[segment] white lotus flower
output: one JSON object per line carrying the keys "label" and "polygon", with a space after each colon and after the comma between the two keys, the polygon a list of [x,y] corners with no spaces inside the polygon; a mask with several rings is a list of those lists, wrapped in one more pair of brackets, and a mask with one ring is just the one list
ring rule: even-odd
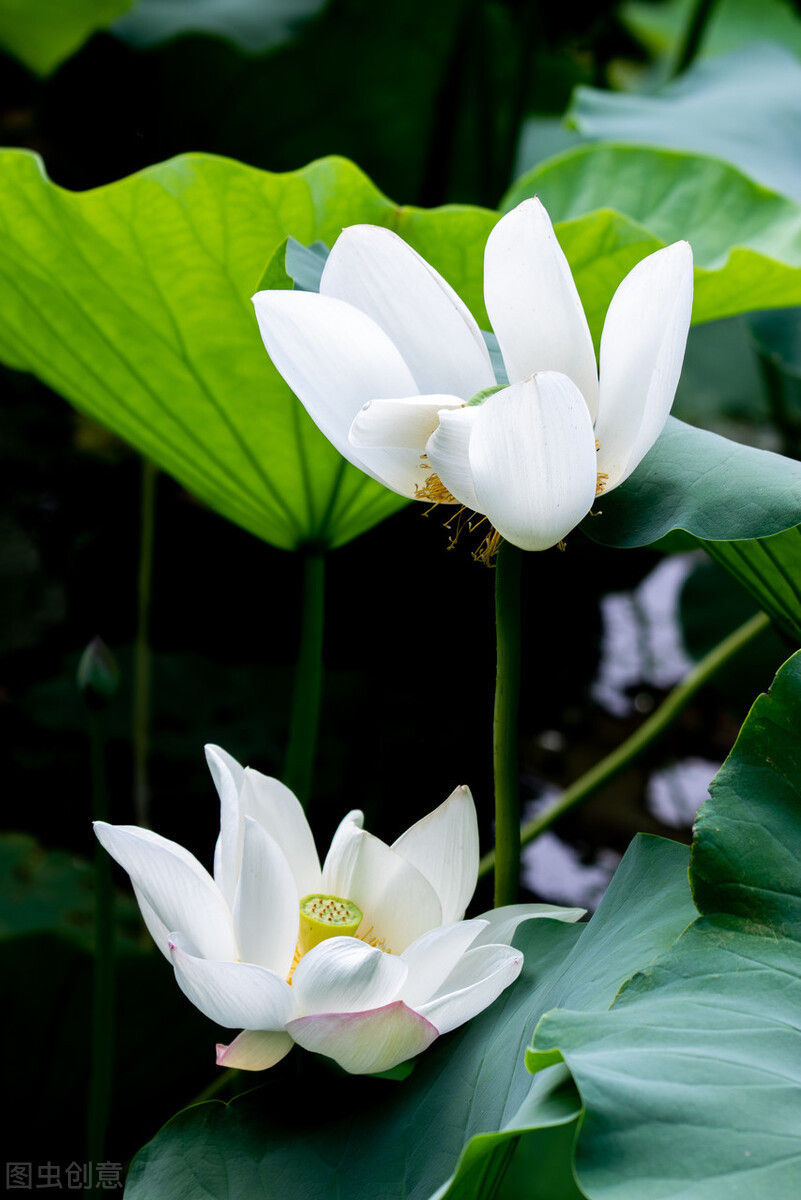
{"label": "white lotus flower", "polygon": [[[692,305],[692,252],[687,242],[678,242],[645,258],[623,279],[610,304],[601,340],[599,381],[591,335],[575,284],[544,207],[536,198],[525,201],[499,221],[488,238],[485,255],[485,302],[502,355],[507,378],[497,381],[484,339],[469,311],[445,280],[399,237],[387,229],[367,225],[348,227],[336,241],[323,271],[319,294],[296,291],[263,291],[253,297],[260,330],[273,362],[325,435],[352,462],[398,493],[430,502],[457,503],[486,516],[501,536],[526,550],[543,550],[559,542],[589,511],[597,494],[617,486],[629,476],[661,433],[674,399],[683,359]],[[481,401],[478,394],[499,384],[507,385]]]}
{"label": "white lotus flower", "polygon": [[188,850],[148,830],[95,822],[95,831],[105,849],[129,872],[144,920],[159,949],[172,961],[179,986],[200,1011],[223,1027],[244,1029],[229,1046],[218,1046],[218,1064],[254,1070],[271,1067],[296,1043],[335,1059],[349,1073],[383,1071],[422,1052],[439,1035],[461,1025],[489,1005],[519,976],[523,955],[502,941],[523,916],[547,916],[576,921],[584,910],[537,905],[501,909],[475,920],[461,920],[475,887],[478,869],[478,830],[470,789],[463,787],[389,846],[362,829],[363,814],[353,810],[340,824],[321,870],[312,835],[299,801],[281,782],[241,766],[220,747],[208,746],[207,759],[221,799],[221,829],[215,853],[213,879]]}

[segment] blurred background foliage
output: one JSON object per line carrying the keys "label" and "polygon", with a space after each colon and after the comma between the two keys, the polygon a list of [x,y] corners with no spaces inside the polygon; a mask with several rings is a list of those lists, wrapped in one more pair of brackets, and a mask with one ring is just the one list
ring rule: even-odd
{"label": "blurred background foliage", "polygon": [[[51,0],[0,0],[0,135],[5,145],[38,151],[52,180],[75,191],[97,187],[181,152],[206,150],[274,171],[293,170],[325,154],[352,157],[386,195],[404,204],[473,203],[495,208],[518,176],[578,142],[606,140],[710,153],[794,202],[800,202],[801,18],[786,0],[602,2],[589,8],[511,0],[414,0],[389,6],[362,0],[86,0],[66,7]],[[7,835],[0,839],[4,1065],[20,1121],[8,1145],[11,1158],[81,1159],[91,959],[90,782],[87,717],[74,681],[81,650],[99,633],[115,654],[123,683],[106,716],[111,819],[134,821],[132,728],[143,490],[149,478],[133,451],[28,375],[0,371],[0,646]],[[369,827],[390,840],[464,781],[475,791],[485,845],[491,844],[489,727],[494,666],[492,577],[461,543],[451,551],[439,516],[412,505],[329,556],[326,596],[325,681],[311,819],[322,847],[344,810],[364,806]],[[218,813],[201,746],[212,740],[268,774],[282,771],[298,633],[301,562],[211,513],[166,475],[150,476],[156,500],[149,631],[152,695],[146,788],[151,825],[210,861]],[[605,549],[576,533],[563,555],[526,556],[522,737],[523,797],[535,808],[620,743],[699,656],[754,611],[754,602],[706,557]],[[657,747],[526,856],[523,881],[537,899],[594,902],[636,829],[688,839],[692,816],[757,692],[768,685],[789,644],[769,632],[714,681]],[[211,1028],[185,1001],[142,931],[131,900],[119,903],[119,1048],[107,1156],[125,1161],[167,1117],[213,1079]],[[801,447],[801,349],[796,312],[723,320],[693,329],[674,413],[684,420],[795,457]],[[45,1113],[46,1145],[34,1113]]]}

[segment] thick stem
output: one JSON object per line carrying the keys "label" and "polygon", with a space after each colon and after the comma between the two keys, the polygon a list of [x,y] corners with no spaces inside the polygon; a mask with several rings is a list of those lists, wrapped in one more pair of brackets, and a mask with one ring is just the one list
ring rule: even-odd
{"label": "thick stem", "polygon": [[[92,1014],[91,1065],[87,1122],[87,1154],[89,1163],[98,1163],[105,1159],[104,1147],[109,1111],[113,1065],[114,1015],[114,894],[110,858],[98,841],[95,848],[95,933]],[[89,716],[93,817],[98,820],[108,820],[108,804],[105,753],[105,712],[101,709],[90,709]]]}
{"label": "thick stem", "polygon": [[520,814],[518,752],[518,714],[520,671],[520,599],[522,551],[505,541],[498,551],[495,580],[495,599],[497,662],[493,736],[493,749],[495,796],[495,907],[515,903],[518,894],[520,862]]}
{"label": "thick stem", "polygon": [[691,64],[697,56],[703,37],[715,6],[716,0],[696,0],[684,38],[677,56],[676,66],[673,72],[674,77],[683,73]]}
{"label": "thick stem", "polygon": [[134,808],[138,825],[149,825],[149,790],[148,767],[151,684],[151,651],[149,643],[149,618],[152,588],[153,554],[155,526],[155,499],[158,470],[149,460],[142,458],[140,528],[140,547],[138,573],[138,610],[134,662],[133,728],[132,732]]}
{"label": "thick stem", "polygon": [[[566,789],[554,803],[521,828],[521,844],[528,844],[572,809],[582,804],[636,760],[672,724],[694,696],[718,671],[770,624],[768,616],[760,612],[746,622],[701,659],[683,681],[673,689],[655,712],[620,746]],[[479,878],[490,872],[497,861],[497,850],[484,856],[479,866]]]}
{"label": "thick stem", "polygon": [[288,744],[284,770],[284,781],[306,806],[310,795],[319,719],[323,669],[322,655],[324,618],[324,553],[320,551],[307,551],[304,556],[300,649],[296,667]]}

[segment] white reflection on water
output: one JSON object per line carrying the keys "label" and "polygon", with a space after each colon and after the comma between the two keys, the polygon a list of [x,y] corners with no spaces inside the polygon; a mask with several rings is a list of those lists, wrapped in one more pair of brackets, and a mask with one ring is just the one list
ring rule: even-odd
{"label": "white reflection on water", "polygon": [[[620,855],[611,849],[602,847],[594,853],[591,861],[585,863],[578,851],[551,831],[546,831],[531,844],[523,848],[521,858],[521,881],[526,888],[552,903],[575,905],[593,910],[597,907],[620,860]],[[558,788],[546,788],[538,799],[524,806],[523,821],[529,820],[554,801],[559,794]]]}
{"label": "white reflection on water", "polygon": [[633,591],[607,594],[600,600],[603,629],[601,655],[597,677],[592,686],[592,698],[608,711],[619,717],[630,716],[637,707],[637,699],[628,694],[631,689],[643,685],[663,689],[671,688],[686,675],[694,663],[684,647],[679,617],[679,598],[686,579],[698,563],[698,555],[691,553],[666,557]]}
{"label": "white reflection on water", "polygon": [[692,757],[673,764],[652,774],[648,781],[646,793],[646,805],[649,811],[665,825],[675,828],[691,828],[699,806],[707,800],[710,782],[720,768],[721,763],[697,757]]}

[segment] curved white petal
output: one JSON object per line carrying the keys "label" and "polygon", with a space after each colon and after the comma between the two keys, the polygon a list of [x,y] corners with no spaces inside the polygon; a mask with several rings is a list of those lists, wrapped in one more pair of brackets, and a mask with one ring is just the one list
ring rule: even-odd
{"label": "curved white petal", "polygon": [[292,987],[295,1015],[302,1016],[318,1013],[363,1011],[387,1004],[396,998],[406,979],[408,967],[403,959],[367,945],[355,937],[335,937],[324,940],[301,957],[292,978]]}
{"label": "curved white petal", "polygon": [[400,1000],[367,1012],[316,1015],[290,1021],[286,1029],[298,1044],[306,1049],[332,1058],[347,1072],[357,1074],[385,1071],[421,1053],[436,1039],[439,1030]]}
{"label": "curved white petal", "polygon": [[412,451],[356,450],[348,440],[348,431],[357,413],[368,400],[381,397],[413,395],[420,391],[397,349],[376,323],[356,308],[332,297],[297,291],[263,291],[253,297],[262,339],[274,365],[307,409],[314,422],[345,458],[394,490],[413,497],[418,459]]}
{"label": "curved white petal", "polygon": [[341,824],[333,841],[323,868],[323,892],[351,899],[362,911],[364,919],[358,931],[359,937],[382,942],[386,950],[398,955],[424,932],[442,924],[442,908],[434,887],[409,861],[385,844],[350,821]]}
{"label": "curved white petal", "polygon": [[692,309],[693,283],[692,250],[687,242],[678,242],[643,259],[623,280],[610,303],[601,340],[601,387],[596,433],[599,444],[598,471],[607,474],[606,490],[613,488],[630,475],[661,433],[673,403],[683,362]]}
{"label": "curved white petal", "polygon": [[419,938],[403,952],[402,957],[408,967],[408,975],[398,997],[415,1009],[431,998],[456,965],[465,952],[487,928],[488,921],[475,919],[468,921],[458,921],[430,931]]}
{"label": "curved white petal", "polygon": [[417,391],[425,393],[447,392],[468,400],[475,392],[495,383],[489,355],[477,325],[464,304],[438,273],[394,232],[371,224],[348,227],[338,238],[326,262],[320,284],[320,293],[345,301],[369,316],[391,338],[413,375]]}
{"label": "curved white petal", "polygon": [[457,500],[468,508],[478,510],[478,505],[469,458],[469,444],[471,432],[480,407],[477,405],[440,413],[440,423],[425,446],[431,470]]}
{"label": "curved white petal", "polygon": [[420,454],[424,451],[427,441],[439,424],[440,413],[444,410],[462,409],[462,401],[457,397],[450,395],[423,395],[397,399],[379,399],[368,401],[356,416],[350,428],[349,437],[352,445],[359,447],[394,447],[416,449]]}
{"label": "curved white petal", "polygon": [[442,905],[442,923],[447,924],[461,919],[477,884],[479,860],[479,836],[475,805],[469,788],[464,785],[456,788],[449,798],[429,814],[420,820],[393,843],[392,849],[413,865],[433,885]]}
{"label": "curved white petal", "polygon": [[243,1030],[229,1045],[218,1044],[216,1048],[217,1052],[217,1065],[224,1067],[256,1071],[271,1068],[287,1054],[294,1044],[290,1035],[282,1031]]}
{"label": "curved white petal", "polygon": [[542,918],[551,919],[569,923],[579,922],[586,913],[587,909],[551,905],[544,903],[530,903],[503,906],[480,914],[480,918],[485,922],[485,927],[475,940],[472,946],[477,947],[485,944],[510,943],[518,926],[529,919]]}
{"label": "curved white petal", "polygon": [[222,960],[238,957],[229,908],[211,877],[194,857],[181,846],[150,831],[131,826],[115,826],[95,821],[95,832],[105,849],[128,873],[138,892],[142,895],[160,923],[158,929],[178,930],[190,938],[204,956]]}
{"label": "curved white petal", "polygon": [[592,418],[596,415],[598,404],[598,375],[593,344],[586,318],[567,260],[557,240],[548,214],[538,199],[534,198],[523,202],[499,221],[489,236],[485,252],[485,299],[492,326],[500,345],[510,381],[516,382],[542,371],[556,371],[571,378],[583,394]]}
{"label": "curved white petal", "polygon": [[234,927],[242,961],[262,965],[285,979],[292,965],[298,937],[299,913],[297,887],[289,863],[277,843],[257,821],[247,816],[245,823],[242,860],[233,910]]}
{"label": "curved white petal", "polygon": [[178,933],[170,934],[170,949],[177,982],[188,999],[205,1015],[223,1027],[256,1030],[282,1030],[292,1015],[292,1000],[291,989],[285,980],[266,968],[248,963],[212,961],[196,955],[190,942]]}
{"label": "curved white petal", "polygon": [[247,767],[245,772],[240,794],[240,805],[243,818],[248,815],[258,822],[275,841],[289,864],[297,886],[297,899],[321,889],[321,873],[319,859],[311,830],[300,803],[291,790],[278,780]]}
{"label": "curved white petal", "polygon": [[440,987],[439,992],[426,1003],[418,1006],[417,1010],[437,1027],[440,1033],[448,1032],[469,1020],[491,1004],[519,976],[523,963],[523,953],[505,945],[486,945],[466,952]]}
{"label": "curved white petal", "polygon": [[240,830],[239,792],[244,776],[244,770],[237,760],[220,747],[209,743],[205,748],[206,760],[220,798],[221,810],[220,834],[215,852],[214,878],[229,906],[233,904],[239,860]]}
{"label": "curved white petal", "polygon": [[590,511],[596,492],[596,457],[594,433],[587,408],[577,387],[564,375],[547,372],[491,395],[478,409],[469,444],[470,463],[479,509],[505,539],[525,550],[544,550],[558,543]]}
{"label": "curved white petal", "polygon": [[170,959],[169,940],[170,928],[162,922],[139,888],[134,884],[132,884],[135,897],[139,906],[141,915],[150,934],[159,951],[169,960]]}

